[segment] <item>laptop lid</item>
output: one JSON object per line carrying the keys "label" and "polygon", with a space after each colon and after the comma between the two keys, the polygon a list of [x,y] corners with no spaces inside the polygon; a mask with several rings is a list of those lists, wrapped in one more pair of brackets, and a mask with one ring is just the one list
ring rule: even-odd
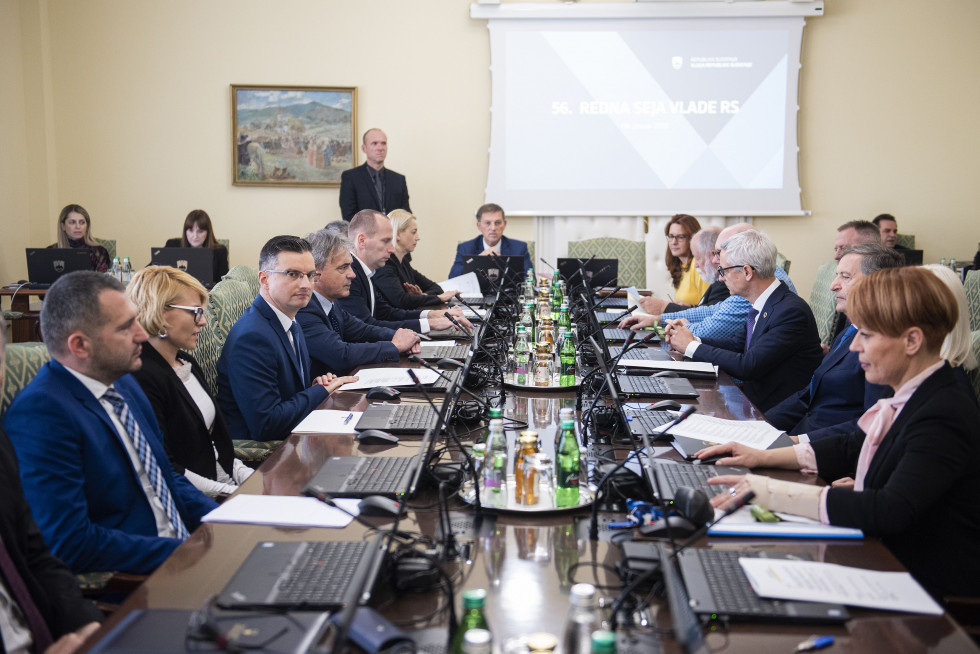
{"label": "laptop lid", "polygon": [[482,293],[493,293],[505,287],[517,286],[523,279],[524,269],[524,259],[520,256],[474,256],[464,259],[463,266],[464,273],[474,272],[478,277]]}
{"label": "laptop lid", "polygon": [[664,543],[657,543],[661,566],[662,577],[671,616],[674,637],[681,646],[686,654],[705,654],[710,651],[707,646],[699,618],[691,606],[688,595],[675,560]]}
{"label": "laptop lid", "polygon": [[566,281],[574,286],[581,285],[580,279],[584,271],[585,281],[590,288],[611,287],[617,286],[618,272],[618,259],[594,259],[583,260],[576,258],[558,258],[557,263],[559,272]]}
{"label": "laptop lid", "polygon": [[151,251],[151,265],[170,266],[188,273],[203,284],[210,285],[215,283],[213,263],[214,259],[214,250],[206,247],[153,247]]}
{"label": "laptop lid", "polygon": [[37,284],[51,284],[61,276],[70,272],[94,270],[89,250],[82,248],[26,248],[27,265],[29,282]]}

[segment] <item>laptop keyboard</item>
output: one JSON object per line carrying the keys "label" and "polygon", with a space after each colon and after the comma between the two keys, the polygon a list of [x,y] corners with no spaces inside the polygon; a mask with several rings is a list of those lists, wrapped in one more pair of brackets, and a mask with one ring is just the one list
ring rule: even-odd
{"label": "laptop keyboard", "polygon": [[670,497],[676,496],[676,489],[681,486],[686,486],[691,488],[703,490],[708,497],[720,494],[729,490],[729,486],[719,485],[711,485],[707,483],[710,478],[718,475],[717,471],[711,466],[684,464],[671,464],[659,464],[657,468],[660,474],[660,478],[664,485],[670,489]]}
{"label": "laptop keyboard", "polygon": [[639,410],[626,413],[627,417],[632,433],[637,434],[645,431],[649,434],[653,434],[656,429],[671,422],[676,416],[666,411],[653,411]]}
{"label": "laptop keyboard", "polygon": [[605,328],[603,331],[603,338],[608,341],[625,341],[630,333],[634,333],[630,330],[617,328]]}
{"label": "laptop keyboard", "polygon": [[420,357],[427,360],[432,359],[440,359],[444,358],[460,360],[464,360],[468,354],[470,347],[461,345],[453,346],[429,346],[421,348]]}
{"label": "laptop keyboard", "polygon": [[435,426],[438,419],[438,413],[427,404],[412,404],[408,405],[398,405],[388,418],[387,430],[416,430],[423,432]]}
{"label": "laptop keyboard", "polygon": [[664,378],[649,376],[632,376],[620,375],[617,379],[621,392],[629,394],[660,395],[670,395],[671,391],[667,383]]}
{"label": "laptop keyboard", "polygon": [[770,615],[783,615],[787,613],[785,603],[761,598],[753,590],[738,561],[739,557],[754,557],[755,552],[738,550],[720,550],[704,548],[697,548],[696,552],[704,570],[708,585],[715,600],[718,612],[723,613]]}
{"label": "laptop keyboard", "polygon": [[415,457],[366,457],[349,476],[343,485],[342,491],[362,494],[391,493],[401,491],[399,487],[407,470],[415,459]]}
{"label": "laptop keyboard", "polygon": [[273,600],[277,605],[294,605],[309,604],[319,606],[342,606],[360,561],[370,545],[370,541],[326,541],[307,544],[307,548],[297,559],[289,571],[283,574],[278,583]]}
{"label": "laptop keyboard", "polygon": [[452,383],[453,384],[460,374],[461,374],[459,370],[447,370],[442,372],[442,376],[438,376],[435,382],[427,386],[427,389],[432,392],[446,392]]}
{"label": "laptop keyboard", "polygon": [[[637,347],[626,352],[620,360],[664,360],[663,350],[642,347]],[[622,350],[621,346],[609,347],[609,353],[612,358],[616,358]]]}
{"label": "laptop keyboard", "polygon": [[604,299],[600,302],[599,307],[606,308],[622,308],[624,309],[629,307],[629,297],[609,297]]}

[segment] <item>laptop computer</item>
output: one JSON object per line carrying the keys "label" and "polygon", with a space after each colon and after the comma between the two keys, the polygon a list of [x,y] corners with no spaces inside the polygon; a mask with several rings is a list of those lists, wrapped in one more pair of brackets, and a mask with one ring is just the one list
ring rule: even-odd
{"label": "laptop computer", "polygon": [[904,257],[905,266],[918,266],[923,264],[923,250],[900,250],[900,252]]}
{"label": "laptop computer", "polygon": [[81,248],[26,248],[28,278],[31,285],[38,286],[50,285],[61,276],[70,272],[79,271],[86,271],[94,269],[89,251]]}
{"label": "laptop computer", "polygon": [[[618,374],[612,369],[611,376],[619,391],[625,395],[632,397],[642,397],[684,399],[698,398],[699,394],[689,379],[679,377],[657,377],[649,375],[626,375]],[[611,363],[614,358],[608,345],[604,338],[597,339],[599,350],[599,357],[605,362]],[[660,352],[669,358],[669,354],[655,348],[645,348],[654,352]],[[597,318],[592,318],[593,329],[597,329]],[[617,353],[622,349],[617,347]],[[629,351],[625,356],[630,356]]]}
{"label": "laptop computer", "polygon": [[151,265],[170,266],[188,273],[204,285],[211,288],[218,280],[214,279],[214,250],[206,247],[153,247],[151,251]]}
{"label": "laptop computer", "polygon": [[584,269],[585,281],[591,288],[597,288],[605,286],[612,287],[617,286],[618,270],[618,259],[593,259],[581,260],[577,258],[557,258],[558,270],[565,282],[575,287],[581,285],[581,277]]}
{"label": "laptop computer", "polygon": [[463,260],[463,267],[464,273],[475,272],[479,281],[481,290],[484,294],[495,293],[501,288],[518,286],[524,280],[524,259],[520,256],[473,256]]}

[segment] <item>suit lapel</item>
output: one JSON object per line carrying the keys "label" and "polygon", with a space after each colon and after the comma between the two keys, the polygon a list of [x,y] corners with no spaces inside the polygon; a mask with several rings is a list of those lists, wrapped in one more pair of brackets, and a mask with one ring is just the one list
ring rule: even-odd
{"label": "suit lapel", "polygon": [[278,336],[287,359],[289,361],[294,373],[295,378],[303,382],[298,365],[298,361],[295,355],[287,333],[283,328],[276,314],[261,295],[256,298],[256,307],[268,322],[271,330]]}
{"label": "suit lapel", "polygon": [[756,322],[752,337],[752,341],[748,347],[751,347],[757,337],[763,334],[767,330],[775,311],[775,308],[785,295],[786,291],[786,286],[780,283],[767,300],[762,309]]}

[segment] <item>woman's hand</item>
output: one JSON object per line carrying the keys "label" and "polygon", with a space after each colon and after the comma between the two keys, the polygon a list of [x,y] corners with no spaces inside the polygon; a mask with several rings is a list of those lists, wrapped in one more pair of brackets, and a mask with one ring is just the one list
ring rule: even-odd
{"label": "woman's hand", "polygon": [[760,467],[766,464],[767,450],[760,450],[738,443],[731,442],[712,446],[700,450],[694,454],[700,460],[727,454],[731,455],[715,461],[719,465],[738,465],[751,468]]}

